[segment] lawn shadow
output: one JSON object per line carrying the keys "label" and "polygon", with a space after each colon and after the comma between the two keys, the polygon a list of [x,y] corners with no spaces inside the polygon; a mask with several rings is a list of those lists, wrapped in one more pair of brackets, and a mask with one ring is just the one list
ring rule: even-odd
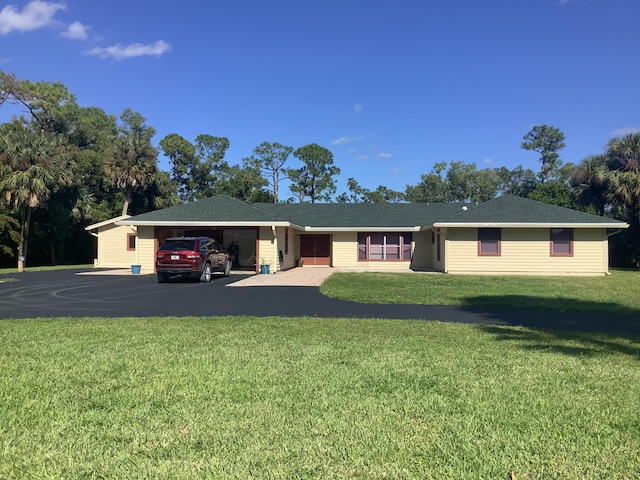
{"label": "lawn shadow", "polygon": [[605,314],[632,316],[640,316],[640,309],[630,307],[616,303],[610,302],[602,302],[588,301],[576,299],[558,298],[541,297],[526,295],[486,295],[484,296],[470,296],[463,299],[463,305],[468,306],[496,307],[541,310],[547,310],[559,312],[579,312],[592,313],[597,312]]}
{"label": "lawn shadow", "polygon": [[[485,322],[479,326],[481,330],[494,335],[498,341],[508,341],[516,343],[526,350],[549,350],[570,356],[587,356],[616,353],[632,356],[640,359],[640,311],[614,303],[604,303],[571,299],[552,299],[544,297],[509,295],[507,296],[480,296],[467,298],[467,308],[482,309]],[[527,328],[521,329],[507,328],[514,326]]]}
{"label": "lawn shadow", "polygon": [[541,330],[530,328],[524,329],[490,325],[482,325],[477,328],[492,335],[499,341],[511,342],[519,345],[523,350],[550,351],[573,357],[606,355],[613,354],[623,354],[640,360],[640,334],[630,335],[624,335],[603,333],[572,332],[556,330]]}

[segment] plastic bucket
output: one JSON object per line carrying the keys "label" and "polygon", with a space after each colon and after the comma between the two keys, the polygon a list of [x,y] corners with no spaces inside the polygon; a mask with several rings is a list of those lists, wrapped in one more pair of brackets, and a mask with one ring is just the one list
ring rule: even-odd
{"label": "plastic bucket", "polygon": [[263,274],[269,274],[270,272],[270,265],[260,265],[260,273]]}
{"label": "plastic bucket", "polygon": [[133,275],[137,275],[140,274],[141,270],[141,265],[131,265],[131,272]]}

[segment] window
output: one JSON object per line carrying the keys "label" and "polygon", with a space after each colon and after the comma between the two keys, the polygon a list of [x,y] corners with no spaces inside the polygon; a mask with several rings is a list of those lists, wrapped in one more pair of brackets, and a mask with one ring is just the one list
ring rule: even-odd
{"label": "window", "polygon": [[127,236],[127,251],[134,251],[136,248],[136,234],[134,233],[128,233]]}
{"label": "window", "polygon": [[375,261],[390,261],[411,260],[411,245],[412,237],[411,233],[358,233],[358,261],[365,261],[371,260]]}
{"label": "window", "polygon": [[478,228],[478,256],[501,256],[501,228]]}
{"label": "window", "polygon": [[573,229],[553,228],[550,231],[550,250],[551,256],[573,256]]}

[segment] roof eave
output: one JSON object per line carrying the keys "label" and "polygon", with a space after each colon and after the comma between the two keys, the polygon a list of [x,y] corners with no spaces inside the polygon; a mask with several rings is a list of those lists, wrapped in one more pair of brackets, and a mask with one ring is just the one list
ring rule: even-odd
{"label": "roof eave", "polygon": [[89,231],[97,229],[101,227],[106,226],[112,224],[121,225],[118,223],[121,219],[122,220],[132,217],[129,215],[122,215],[124,216],[120,216],[106,220],[101,222],[86,226],[85,230]]}
{"label": "roof eave", "polygon": [[276,222],[262,221],[253,222],[243,221],[217,221],[213,222],[203,221],[137,221],[133,219],[131,220],[122,220],[114,223],[118,225],[153,226],[178,227],[254,227],[265,226],[269,227],[274,226],[282,226],[284,227],[293,226],[290,222],[280,221]]}
{"label": "roof eave", "polygon": [[312,232],[391,232],[389,231],[398,232],[407,232],[420,231],[422,227],[418,226],[413,226],[409,227],[405,226],[401,227],[395,226],[387,226],[379,227],[381,226],[371,227],[366,226],[358,227],[333,227],[327,226],[321,227],[305,226],[303,231]]}
{"label": "roof eave", "polygon": [[437,222],[432,225],[437,228],[455,227],[478,228],[612,228],[617,229],[624,228],[628,228],[630,224],[622,223],[587,223],[555,222],[534,223],[512,222],[452,222]]}

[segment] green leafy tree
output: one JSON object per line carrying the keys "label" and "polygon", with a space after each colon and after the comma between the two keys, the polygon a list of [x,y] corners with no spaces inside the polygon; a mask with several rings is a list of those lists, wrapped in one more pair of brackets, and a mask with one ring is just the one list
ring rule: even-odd
{"label": "green leafy tree", "polygon": [[78,108],[75,97],[61,82],[33,82],[26,80],[18,80],[14,75],[0,71],[0,105],[7,102],[21,105],[27,109],[33,121],[41,130],[52,133],[66,134],[71,130],[77,116]]}
{"label": "green leafy tree", "polygon": [[224,137],[217,137],[206,134],[197,135],[194,145],[176,133],[165,136],[160,142],[160,146],[163,152],[169,159],[171,163],[171,178],[177,184],[178,195],[182,201],[187,202],[221,193],[217,187],[217,183],[225,174],[229,167],[228,163],[223,160],[226,152],[230,144],[228,139]]}
{"label": "green leafy tree", "polygon": [[402,203],[406,201],[404,192],[395,191],[384,186],[380,185],[373,191],[368,190],[364,193],[364,197],[366,202],[373,203]]}
{"label": "green leafy tree", "polygon": [[155,130],[145,124],[146,119],[140,114],[129,109],[125,109],[120,118],[123,124],[119,129],[119,134],[112,147],[108,150],[105,166],[107,175],[114,186],[122,191],[124,195],[122,215],[127,215],[134,192],[144,191],[152,185],[157,175],[157,152],[151,143],[151,139],[155,134]]}
{"label": "green leafy tree", "polygon": [[640,266],[640,133],[636,133],[612,139],[606,147],[607,169],[600,174],[600,179],[605,182],[608,192],[608,198],[611,203],[614,215],[629,223],[629,229],[614,237],[619,247],[616,254],[618,262],[623,266],[636,267]]}
{"label": "green leafy tree", "polygon": [[408,201],[414,203],[442,203],[452,201],[448,186],[444,178],[447,167],[447,162],[438,162],[433,167],[430,173],[421,175],[421,181],[415,185],[408,185],[405,191],[405,196]]}
{"label": "green leafy tree", "polygon": [[20,237],[17,248],[18,258],[18,271],[23,271],[26,261],[32,210],[42,206],[53,192],[70,181],[70,160],[66,146],[61,136],[36,131],[18,120],[2,126],[0,133],[0,190],[9,207],[17,210],[20,223]]}
{"label": "green leafy tree", "polygon": [[568,208],[576,209],[576,204],[570,187],[566,182],[559,180],[555,180],[544,183],[539,183],[527,196],[528,198],[550,204],[561,206]]}
{"label": "green leafy tree", "polygon": [[436,163],[430,173],[421,176],[421,182],[414,186],[408,186],[406,192],[406,199],[411,202],[434,202],[438,203],[455,202],[484,202],[495,197],[501,182],[499,175],[492,169],[486,169],[478,170],[475,163],[468,164],[460,161],[452,161],[448,163],[442,162]]}
{"label": "green leafy tree", "polygon": [[299,148],[294,152],[294,156],[298,158],[304,165],[299,169],[288,169],[287,174],[291,181],[290,190],[297,195],[300,203],[304,202],[306,198],[310,199],[311,203],[315,203],[318,200],[329,201],[336,188],[334,177],[340,173],[340,169],[334,165],[333,155],[331,151],[314,143]]}
{"label": "green leafy tree", "polygon": [[235,165],[229,166],[220,174],[216,188],[219,194],[225,194],[243,201],[247,203],[254,203],[258,202],[269,203],[273,203],[273,194],[269,191],[265,190],[268,184],[266,179],[262,176],[260,171],[256,165],[251,162],[245,162],[243,166]]}
{"label": "green leafy tree", "polygon": [[365,188],[359,185],[355,178],[351,177],[347,180],[347,186],[348,192],[344,192],[335,198],[338,203],[361,203],[366,201],[366,195],[370,192]]}
{"label": "green leafy tree", "polygon": [[544,184],[546,181],[558,179],[561,162],[558,151],[565,147],[565,136],[560,130],[554,127],[546,125],[535,126],[524,136],[521,148],[538,152],[540,155],[541,169],[538,175],[539,181]]}
{"label": "green leafy tree", "polygon": [[497,193],[515,195],[525,197],[534,189],[537,183],[536,178],[536,174],[530,169],[525,169],[520,165],[511,170],[510,170],[505,167],[500,167],[495,170],[500,182]]}
{"label": "green leafy tree", "polygon": [[20,241],[20,223],[11,215],[9,211],[0,211],[0,265],[8,265],[7,261],[10,261],[16,257],[14,253]]}
{"label": "green leafy tree", "polygon": [[253,165],[259,169],[260,174],[266,178],[268,186],[272,194],[274,203],[279,202],[279,185],[281,181],[287,179],[284,167],[289,157],[293,151],[293,147],[282,145],[276,142],[274,143],[264,142],[253,150],[253,155],[244,161],[245,166]]}
{"label": "green leafy tree", "polygon": [[618,204],[626,207],[635,212],[640,210],[640,134],[631,134],[621,138],[615,138],[610,141],[606,149],[607,165],[608,169],[603,176],[608,185],[612,200]]}
{"label": "green leafy tree", "polygon": [[609,205],[608,190],[606,182],[604,179],[608,160],[606,155],[602,154],[589,157],[583,160],[572,172],[571,181],[572,190],[579,208],[602,216],[606,214]]}
{"label": "green leafy tree", "polygon": [[159,143],[161,149],[165,156],[169,158],[171,165],[171,178],[177,186],[177,191],[178,195],[182,201],[186,202],[196,199],[196,187],[195,172],[197,161],[195,148],[193,144],[178,134],[173,133],[164,137]]}
{"label": "green leafy tree", "polygon": [[198,198],[205,198],[221,193],[216,190],[216,184],[223,174],[229,168],[229,164],[224,160],[225,155],[230,145],[228,138],[224,137],[219,137],[206,134],[201,134],[196,137],[195,142],[196,153],[199,160],[199,164],[195,170],[194,174],[196,181],[196,189],[198,193]]}

